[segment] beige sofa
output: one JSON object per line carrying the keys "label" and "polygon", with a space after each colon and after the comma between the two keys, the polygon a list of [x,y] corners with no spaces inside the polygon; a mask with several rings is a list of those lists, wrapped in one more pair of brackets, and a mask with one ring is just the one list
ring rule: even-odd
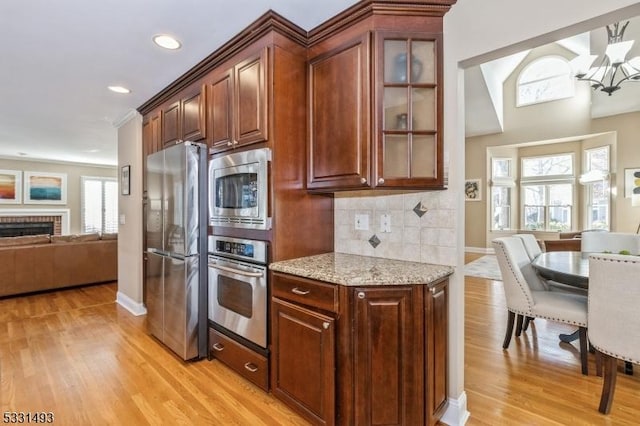
{"label": "beige sofa", "polygon": [[117,240],[115,234],[109,234],[102,236],[98,234],[83,234],[81,235],[59,236],[42,235],[0,238],[0,297],[102,282],[115,281],[117,277]]}

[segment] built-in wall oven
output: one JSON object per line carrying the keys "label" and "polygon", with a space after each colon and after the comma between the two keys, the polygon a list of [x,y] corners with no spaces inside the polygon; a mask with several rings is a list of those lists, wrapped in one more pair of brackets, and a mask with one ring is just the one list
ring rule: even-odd
{"label": "built-in wall oven", "polygon": [[209,224],[214,227],[218,226],[266,230],[271,229],[271,221],[268,210],[268,191],[269,163],[271,159],[271,151],[268,147],[224,155],[211,159],[209,163]]}
{"label": "built-in wall oven", "polygon": [[267,306],[268,302],[267,285],[267,243],[263,241],[214,236],[209,236],[208,240],[209,302],[208,308],[209,318],[216,328],[231,332],[232,336],[238,336],[266,350],[267,346]]}

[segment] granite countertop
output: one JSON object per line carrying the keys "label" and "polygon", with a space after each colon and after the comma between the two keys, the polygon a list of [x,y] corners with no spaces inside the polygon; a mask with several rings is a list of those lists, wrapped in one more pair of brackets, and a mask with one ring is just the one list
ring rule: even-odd
{"label": "granite countertop", "polygon": [[454,269],[450,266],[406,261],[339,253],[327,253],[318,255],[276,262],[269,266],[272,271],[282,272],[298,276],[347,286],[376,285],[430,284],[453,273]]}

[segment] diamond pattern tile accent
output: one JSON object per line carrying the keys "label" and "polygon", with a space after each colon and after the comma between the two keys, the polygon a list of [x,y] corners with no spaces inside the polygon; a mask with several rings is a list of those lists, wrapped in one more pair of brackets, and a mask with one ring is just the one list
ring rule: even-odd
{"label": "diamond pattern tile accent", "polygon": [[419,202],[413,209],[414,213],[419,217],[421,218],[428,210],[427,206],[426,206],[421,202]]}
{"label": "diamond pattern tile accent", "polygon": [[368,241],[374,249],[375,248],[381,243],[381,242],[378,237],[374,234]]}

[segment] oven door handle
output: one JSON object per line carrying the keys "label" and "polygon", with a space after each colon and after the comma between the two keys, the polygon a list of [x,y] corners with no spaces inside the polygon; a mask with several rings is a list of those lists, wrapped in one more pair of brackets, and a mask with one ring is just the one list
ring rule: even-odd
{"label": "oven door handle", "polygon": [[255,277],[259,278],[264,276],[264,272],[251,272],[245,271],[230,267],[215,264],[211,263],[208,263],[208,266],[212,268],[244,276],[249,277]]}

